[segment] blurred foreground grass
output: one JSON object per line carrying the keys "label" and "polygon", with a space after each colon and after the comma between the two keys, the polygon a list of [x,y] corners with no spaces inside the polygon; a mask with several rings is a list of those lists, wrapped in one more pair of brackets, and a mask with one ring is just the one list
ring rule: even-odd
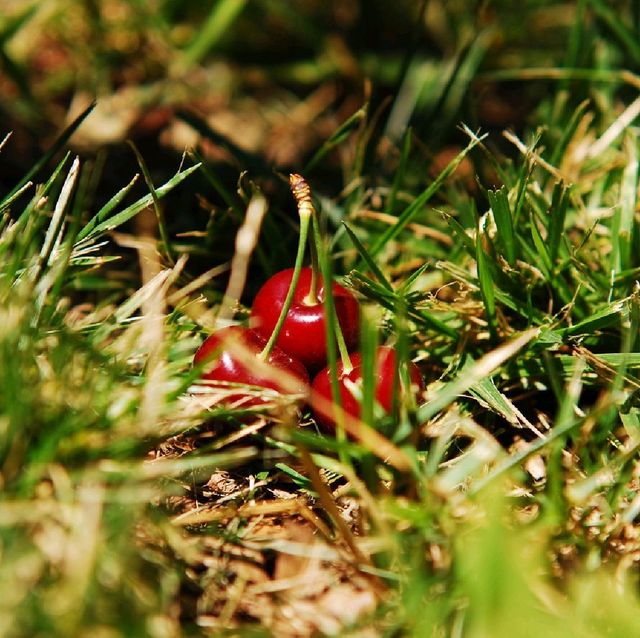
{"label": "blurred foreground grass", "polygon": [[[241,2],[55,2],[5,4],[0,21],[0,107],[11,135],[2,143],[0,215],[0,636],[346,635],[419,636],[632,636],[637,634],[640,493],[639,339],[638,86],[640,2],[560,2],[506,2]],[[419,362],[428,386],[420,406],[400,405],[395,417],[370,422],[387,438],[386,450],[322,435],[305,411],[294,424],[286,410],[228,410],[195,379],[189,363],[200,341],[216,324],[236,234],[251,199],[262,192],[270,203],[244,296],[234,309],[234,319],[243,320],[252,293],[270,272],[291,264],[296,227],[284,173],[301,170],[314,188],[332,253],[331,267],[365,300],[362,350],[370,353],[378,340],[395,339],[399,352]]]}

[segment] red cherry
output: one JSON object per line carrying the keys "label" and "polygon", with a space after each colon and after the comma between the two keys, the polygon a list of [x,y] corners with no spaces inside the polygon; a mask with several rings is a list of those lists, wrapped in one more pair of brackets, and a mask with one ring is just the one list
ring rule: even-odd
{"label": "red cherry", "polygon": [[[194,364],[205,364],[202,378],[206,380],[240,383],[275,390],[282,394],[299,394],[306,396],[308,391],[309,379],[308,373],[302,364],[278,347],[274,346],[265,364],[270,368],[265,372],[259,365],[250,365],[235,353],[229,345],[233,342],[240,344],[257,357],[263,349],[267,341],[265,337],[255,331],[239,326],[232,326],[215,332],[206,339],[195,354]],[[239,393],[226,398],[227,403],[246,397],[247,401],[243,403],[243,407],[254,406],[265,402],[259,397],[247,398],[250,396]],[[289,381],[282,380],[283,371],[287,373]]]}
{"label": "red cherry", "polygon": [[[303,363],[309,370],[314,371],[325,365],[327,360],[327,345],[325,328],[324,291],[322,280],[320,279],[317,293],[318,303],[309,303],[306,298],[311,288],[312,270],[308,267],[302,269],[289,312],[276,342],[281,348]],[[278,320],[293,274],[293,269],[286,269],[275,274],[264,284],[255,297],[251,312],[252,321],[255,330],[266,336],[270,336]],[[359,328],[359,305],[352,293],[335,281],[331,287],[337,315],[347,348],[352,348],[357,344]]]}
{"label": "red cherry", "polygon": [[[393,348],[386,346],[380,346],[376,354],[375,383],[375,398],[387,414],[392,411],[394,395],[394,374],[396,363],[396,354]],[[316,420],[320,426],[332,432],[336,429],[337,414],[335,408],[326,402],[332,402],[331,375],[329,368],[325,368],[317,374],[312,383],[312,393],[325,401],[313,401],[312,409]],[[338,362],[337,369],[342,409],[349,415],[360,418],[361,412],[361,405],[349,388],[350,383],[359,384],[362,380],[362,367],[361,356],[358,352],[351,356],[352,371],[345,372],[343,364]],[[422,392],[424,386],[419,369],[414,363],[408,362],[408,369],[411,382],[411,390],[416,397]]]}

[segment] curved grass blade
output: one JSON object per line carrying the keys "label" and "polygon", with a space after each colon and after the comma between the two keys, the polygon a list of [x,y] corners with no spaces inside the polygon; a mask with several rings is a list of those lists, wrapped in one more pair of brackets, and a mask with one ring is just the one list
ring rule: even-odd
{"label": "curved grass blade", "polygon": [[590,104],[589,100],[583,100],[575,110],[568,125],[562,129],[562,135],[559,141],[554,147],[550,160],[550,164],[556,166],[560,161],[581,121],[584,116],[586,111]]}

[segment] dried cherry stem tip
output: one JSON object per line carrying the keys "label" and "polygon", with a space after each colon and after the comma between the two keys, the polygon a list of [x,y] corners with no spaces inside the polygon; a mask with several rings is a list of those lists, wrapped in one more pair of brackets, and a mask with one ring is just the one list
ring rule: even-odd
{"label": "dried cherry stem tip", "polygon": [[[300,174],[290,174],[289,180],[292,193],[296,201],[301,221],[304,215],[310,219],[317,220],[317,215],[311,197],[311,190],[305,179]],[[314,235],[311,239],[310,243],[311,263],[311,281],[309,291],[303,300],[303,303],[310,306],[320,303],[318,296],[318,279],[319,267],[317,255],[317,248]]]}

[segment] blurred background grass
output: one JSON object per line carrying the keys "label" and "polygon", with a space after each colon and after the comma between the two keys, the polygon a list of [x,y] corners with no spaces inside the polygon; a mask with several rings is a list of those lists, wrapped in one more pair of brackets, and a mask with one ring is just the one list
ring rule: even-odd
{"label": "blurred background grass", "polygon": [[[346,192],[333,217],[347,217],[367,187],[378,186],[395,170],[403,137],[411,126],[413,148],[403,176],[408,188],[416,188],[439,171],[467,140],[457,123],[494,133],[508,127],[518,132],[543,116],[549,136],[561,131],[582,99],[603,91],[618,94],[626,90],[621,82],[612,85],[583,81],[528,81],[512,71],[526,67],[598,69],[618,65],[610,56],[625,54],[630,38],[610,27],[600,3],[522,2],[516,6],[510,2],[322,2],[230,2],[6,2],[1,9],[2,68],[0,106],[6,129],[15,131],[2,160],[1,182],[7,190],[25,174],[66,125],[95,99],[99,104],[72,139],[73,150],[94,161],[101,176],[94,196],[100,205],[139,168],[125,140],[134,140],[157,183],[168,180],[185,148],[197,148],[213,169],[191,183],[200,201],[181,190],[176,196],[175,213],[167,217],[172,235],[206,229],[205,240],[180,239],[192,257],[189,268],[207,269],[207,254],[228,252],[229,243],[215,238],[228,237],[239,224],[240,201],[235,196],[237,177],[243,171],[277,202],[273,209],[291,208],[281,202],[289,195],[274,171],[301,170],[332,198]],[[260,254],[258,278],[290,264],[290,252],[272,244],[269,255]],[[465,170],[471,184],[475,173],[492,180],[492,168],[480,158]],[[279,223],[277,232],[285,232],[283,245],[289,245],[296,234],[292,224]],[[512,72],[509,81],[494,81],[492,72]],[[511,148],[496,134],[490,142],[511,153]],[[632,21],[633,3],[621,3],[621,9]],[[622,40],[618,47],[603,44],[612,34]],[[141,180],[129,196],[146,188]],[[265,232],[275,233],[269,217]],[[120,171],[102,170],[116,164]]]}
{"label": "blurred background grass", "polygon": [[[428,405],[422,414],[434,427],[428,447],[407,448],[419,470],[404,478],[383,467],[356,492],[366,512],[359,534],[376,560],[365,568],[385,585],[355,624],[383,636],[634,636],[637,632],[638,495],[636,378],[638,329],[637,136],[634,126],[579,162],[576,146],[593,144],[632,107],[640,82],[640,3],[635,1],[310,1],[246,0],[190,1],[46,0],[35,3],[0,0],[0,107],[3,133],[13,132],[0,153],[2,228],[0,294],[0,635],[14,636],[301,635],[289,616],[303,620],[304,631],[348,636],[350,620],[319,600],[304,610],[276,594],[262,608],[242,593],[251,579],[233,561],[241,551],[264,567],[301,548],[289,539],[277,549],[252,516],[234,515],[185,527],[170,517],[186,492],[198,507],[212,472],[234,468],[247,480],[232,501],[237,508],[272,493],[253,487],[259,475],[299,497],[310,483],[291,469],[286,443],[218,445],[208,439],[164,455],[157,452],[171,434],[197,431],[205,410],[183,401],[192,354],[201,336],[197,319],[181,305],[149,306],[155,292],[165,299],[212,267],[227,263],[248,199],[259,188],[271,203],[247,287],[246,302],[268,274],[291,264],[298,229],[285,178],[289,171],[303,172],[316,191],[336,251],[336,271],[346,272],[359,260],[338,222],[349,219],[367,247],[374,246],[394,220],[470,141],[458,124],[490,134],[412,219],[426,233],[387,243],[376,258],[395,283],[422,263],[446,265],[427,273],[426,292],[460,279],[469,285],[444,314],[433,300],[428,308],[465,336],[465,351],[426,321],[411,342],[445,386],[439,400],[468,369],[501,339],[533,325],[550,329],[445,415],[468,425],[462,435],[448,437]],[[531,464],[510,474],[507,482],[484,480],[520,466],[516,439],[530,435],[512,427],[522,419],[502,399],[508,394],[527,415],[552,419],[540,475]],[[168,240],[146,274],[140,238],[158,237],[164,228]],[[560,172],[546,172],[500,134],[507,128]],[[508,213],[494,234],[478,225],[478,209],[502,210]],[[601,355],[584,376],[570,353],[581,345]],[[335,468],[329,440],[307,440],[326,470]],[[544,212],[567,209],[557,229],[544,224],[545,238],[535,234]],[[201,291],[209,304],[218,303],[225,281],[218,274]],[[116,241],[99,225],[124,210]],[[109,211],[103,206],[139,172],[145,173]],[[6,198],[26,174],[40,187]],[[37,164],[66,129],[72,134],[43,165]],[[203,166],[178,185],[177,171],[201,161]],[[346,569],[330,576],[332,586],[354,579]],[[165,184],[167,193],[155,203],[147,193]],[[379,301],[380,293],[361,279],[360,289]],[[354,566],[341,552],[325,562]],[[74,132],[66,128],[96,101]],[[573,185],[570,199],[555,182]],[[63,186],[65,180],[78,188],[71,198]],[[525,214],[514,213],[522,191]],[[281,518],[299,516],[293,504]],[[81,158],[75,168],[66,150]]]}

